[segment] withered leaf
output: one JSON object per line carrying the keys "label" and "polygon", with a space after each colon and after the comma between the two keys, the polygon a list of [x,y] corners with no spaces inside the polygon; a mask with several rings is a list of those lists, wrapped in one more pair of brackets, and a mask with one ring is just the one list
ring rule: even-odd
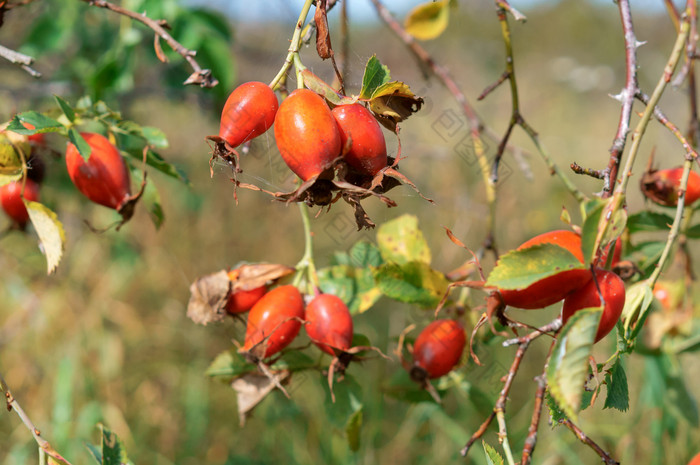
{"label": "withered leaf", "polygon": [[370,108],[375,114],[379,116],[380,121],[388,119],[396,123],[400,123],[416,112],[422,107],[423,99],[415,95],[405,83],[397,81],[393,81],[382,85],[375,90],[370,100]]}
{"label": "withered leaf", "polygon": [[[279,264],[271,264],[259,263],[261,264],[242,265],[236,269],[237,275],[232,281],[232,293],[241,290],[250,290],[258,288],[264,285],[269,281],[272,281],[288,275],[294,272],[295,268]],[[232,276],[229,273],[229,278]]]}
{"label": "withered leaf", "polygon": [[356,103],[358,99],[357,97],[351,97],[345,96],[338,92],[323,80],[308,69],[304,69],[301,73],[304,79],[305,86],[312,90],[326,99],[326,100],[334,105],[342,105]]}
{"label": "withered leaf", "polygon": [[327,19],[326,0],[318,0],[316,3],[316,8],[314,17],[317,33],[316,44],[317,52],[320,58],[324,59],[324,60],[332,57],[333,53]]}
{"label": "withered leaf", "polygon": [[191,284],[190,288],[191,296],[188,305],[187,312],[187,316],[195,322],[195,323],[205,325],[212,322],[222,321],[226,312],[225,307],[231,288],[231,284],[226,271],[223,270],[216,273],[210,274],[197,279]]}
{"label": "withered leaf", "polygon": [[233,381],[231,387],[237,392],[237,401],[240,425],[243,426],[249,412],[257,405],[271,392],[275,389],[276,385],[289,376],[289,371],[285,370],[272,374],[274,381],[264,374],[260,373],[249,373],[242,376]]}

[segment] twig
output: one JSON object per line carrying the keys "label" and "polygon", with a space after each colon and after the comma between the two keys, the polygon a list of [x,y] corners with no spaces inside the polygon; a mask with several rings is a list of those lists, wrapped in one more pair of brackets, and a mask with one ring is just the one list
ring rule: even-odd
{"label": "twig", "polygon": [[616,134],[610,149],[610,158],[605,172],[606,176],[603,187],[603,197],[608,198],[614,190],[622,157],[630,127],[630,122],[635,95],[639,91],[637,79],[637,64],[636,49],[643,44],[638,41],[634,32],[629,0],[619,0],[618,4],[624,36],[625,48],[626,78],[624,87],[620,93],[614,97],[622,103],[620,116]]}
{"label": "twig", "polygon": [[0,56],[14,64],[19,65],[22,69],[35,78],[39,78],[43,75],[39,72],[29,66],[35,62],[33,57],[26,55],[0,45]]}
{"label": "twig", "polygon": [[[525,441],[521,458],[520,465],[528,465],[531,463],[532,457],[537,441],[537,434],[542,410],[544,395],[546,391],[547,384],[546,379],[546,365],[542,375],[535,378],[538,386],[535,396],[535,399],[531,423],[528,429],[528,434]],[[552,346],[554,345],[554,340]]]}
{"label": "twig", "polygon": [[607,170],[596,170],[588,168],[585,168],[579,165],[575,161],[569,166],[576,174],[585,175],[598,179],[603,180],[606,178]]}
{"label": "twig", "polygon": [[697,19],[698,21],[697,0],[687,0],[686,6],[686,10],[690,19],[690,31],[686,46],[686,53],[684,65],[671,84],[675,87],[680,86],[684,80],[688,77],[693,66],[697,53],[696,44],[698,40]]}
{"label": "twig", "polygon": [[0,374],[0,391],[4,392],[4,394],[8,411],[15,411],[23,423],[29,430],[42,451],[65,465],[71,465],[70,462],[63,457],[52,447],[50,443],[41,436],[41,433],[24,411],[12,394],[2,374]]}
{"label": "twig", "polygon": [[599,446],[591,439],[579,428],[573,423],[568,419],[564,419],[559,421],[559,423],[564,425],[574,433],[580,441],[592,448],[600,457],[606,465],[621,465],[617,461],[613,459],[610,455]]}
{"label": "twig", "polygon": [[164,28],[168,24],[164,21],[156,21],[148,17],[144,14],[140,14],[123,8],[119,6],[103,0],[81,0],[93,6],[110,10],[140,22],[147,26],[154,31],[156,35],[155,41],[155,49],[160,59],[163,53],[159,53],[159,38],[165,40],[171,48],[188,62],[194,71],[183,83],[185,85],[198,85],[204,88],[211,88],[216,86],[218,82],[213,76],[211,70],[207,69],[202,69],[195,59],[196,52],[188,49],[183,46],[172,37]]}
{"label": "twig", "polygon": [[346,0],[341,3],[341,14],[340,12],[341,19],[340,23],[341,35],[341,74],[342,82],[348,82],[349,70],[349,57],[350,52],[349,48],[350,44],[349,25],[349,18],[347,10],[347,0]]}
{"label": "twig", "polygon": [[[653,113],[656,119],[673,133],[682,145],[685,150],[687,155],[694,159],[698,158],[698,154],[691,144],[681,132],[675,124],[668,119],[658,106],[653,109]],[[648,104],[650,97],[642,92],[641,91],[637,93],[636,98],[646,104]]]}
{"label": "twig", "polygon": [[493,232],[495,228],[495,205],[496,195],[495,182],[491,179],[489,163],[485,153],[485,145],[482,137],[484,133],[494,140],[500,140],[495,132],[486,127],[460,88],[451,76],[448,69],[437,63],[427,51],[409,34],[403,28],[382,3],[378,0],[371,0],[379,16],[398,38],[402,40],[419,62],[432,72],[442,83],[452,95],[461,108],[469,126],[473,149],[481,171],[485,184],[487,201],[489,206],[489,212],[486,243],[491,242],[490,250],[496,250],[493,240]]}
{"label": "twig", "polygon": [[558,166],[554,163],[550,155],[541,144],[537,131],[525,121],[520,111],[520,106],[514,60],[510,28],[507,18],[506,12],[510,11],[516,19],[520,19],[506,1],[494,0],[498,8],[497,12],[505,47],[505,70],[496,82],[487,88],[481,95],[487,94],[507,79],[510,85],[512,106],[511,115],[507,130],[499,143],[492,170],[492,181],[496,177],[501,158],[515,126],[520,126],[528,135],[542,158],[552,174],[557,175],[569,191],[580,203],[586,198]]}

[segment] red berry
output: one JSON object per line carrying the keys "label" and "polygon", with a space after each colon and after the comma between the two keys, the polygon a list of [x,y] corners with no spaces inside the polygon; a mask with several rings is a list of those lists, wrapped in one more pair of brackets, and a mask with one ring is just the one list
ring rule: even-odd
{"label": "red berry", "polygon": [[[231,314],[243,313],[249,311],[267,292],[267,286],[264,285],[259,287],[247,290],[239,290],[231,294],[226,305],[226,310]],[[228,275],[230,280],[235,281],[238,277],[238,269],[229,271]]]}
{"label": "red berry", "polygon": [[[527,309],[535,309],[547,307],[561,300],[573,291],[580,288],[592,278],[591,272],[587,269],[566,270],[538,281],[523,289],[517,290],[499,290],[503,298],[504,303],[513,307]],[[571,231],[565,230],[555,230],[537,236],[527,241],[518,247],[518,251],[540,244],[554,244],[566,249],[574,255],[577,259],[583,263],[583,253],[581,247],[581,239],[579,235]]]}
{"label": "red berry", "polygon": [[625,288],[623,280],[613,272],[599,268],[595,270],[596,281],[591,280],[586,285],[570,294],[564,301],[562,316],[564,324],[577,311],[581,309],[601,306],[600,298],[596,285],[597,280],[604,302],[604,308],[594,341],[597,342],[609,333],[615,326],[621,315],[625,301]]}
{"label": "red berry", "polygon": [[466,339],[463,327],[457,321],[448,319],[434,320],[421,332],[415,342],[413,351],[414,365],[425,371],[430,379],[441,377],[450,372],[460,360],[466,343]]}
{"label": "red berry", "polygon": [[278,101],[276,96],[269,86],[261,82],[247,82],[236,88],[227,99],[221,117],[219,136],[226,140],[231,146],[235,147],[266,132],[273,124],[278,107]]}
{"label": "red berry", "polygon": [[689,465],[700,465],[700,453],[698,453],[698,454],[694,456],[688,464]]}
{"label": "red berry", "polygon": [[340,129],[342,148],[346,145],[349,138],[351,139],[351,145],[344,157],[348,164],[363,174],[372,176],[387,165],[386,143],[380,125],[367,108],[360,104],[336,106],[332,111]]}
{"label": "red berry", "polygon": [[[29,215],[22,199],[22,181],[13,181],[0,187],[0,203],[3,209],[11,219],[21,226],[25,226],[29,219]],[[39,201],[39,185],[30,179],[26,179],[24,190],[24,198],[31,201]]]}
{"label": "red berry", "polygon": [[306,320],[305,329],[311,340],[322,350],[331,355],[335,355],[334,348],[345,352],[350,348],[353,336],[353,321],[350,313],[346,305],[339,297],[329,294],[321,294],[313,299],[306,309]]}
{"label": "red berry", "polygon": [[[678,205],[678,193],[680,188],[683,169],[681,166],[676,168],[659,170],[650,170],[643,175],[641,182],[641,187],[642,191],[647,198],[660,205],[672,207]],[[691,205],[700,198],[700,174],[690,170],[685,196],[684,205]]]}
{"label": "red berry", "polygon": [[341,148],[341,136],[337,123],[324,99],[314,92],[307,89],[298,89],[293,92],[282,102],[276,116],[274,129],[277,146],[284,161],[295,174],[305,181],[319,174],[330,165],[333,160],[340,156]]}
{"label": "red berry", "polygon": [[304,316],[304,306],[302,298],[297,288],[291,285],[285,285],[273,289],[263,296],[251,309],[248,317],[245,340],[243,350],[249,351],[259,344],[263,344],[266,348],[262,358],[266,358],[278,352],[291,343],[300,330]]}
{"label": "red berry", "polygon": [[81,133],[92,150],[86,163],[75,146],[69,142],[66,153],[66,163],[69,176],[80,192],[94,202],[118,211],[130,198],[130,179],[127,165],[116,147],[110,143],[108,139],[99,134],[91,133]]}

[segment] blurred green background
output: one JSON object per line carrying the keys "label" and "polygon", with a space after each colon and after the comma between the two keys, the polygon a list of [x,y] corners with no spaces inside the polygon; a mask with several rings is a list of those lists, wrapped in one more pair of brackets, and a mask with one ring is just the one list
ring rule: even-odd
{"label": "blurred green background", "polygon": [[[430,403],[409,404],[384,394],[390,377],[403,376],[399,362],[377,359],[351,366],[349,379],[361,384],[364,419],[359,453],[351,452],[344,436],[342,407],[329,404],[323,376],[306,372],[291,381],[292,401],[275,391],[258,407],[244,428],[239,427],[234,391],[203,374],[212,359],[244,334],[240,322],[198,327],[185,316],[189,285],[196,277],[246,261],[295,264],[304,250],[299,209],[273,202],[263,194],[242,190],[236,206],[228,168],[219,164],[210,179],[205,135],[216,134],[222,102],[237,83],[253,80],[269,82],[283,63],[294,21],[263,22],[185,7],[174,1],[123,1],[123,6],[171,21],[174,37],[198,52],[198,61],[222,82],[214,91],[179,86],[190,72],[175,53],[167,65],[156,62],[150,32],[140,25],[81,3],[43,0],[7,13],[0,34],[0,44],[34,55],[44,78],[36,81],[4,61],[0,63],[0,120],[8,121],[15,112],[53,109],[53,93],[74,102],[84,94],[103,99],[129,119],[164,130],[171,147],[160,153],[188,173],[190,187],[153,172],[167,219],[157,232],[142,207],[122,231],[93,234],[82,220],[103,226],[115,220],[113,212],[90,204],[72,188],[60,156],[47,158],[48,177],[42,188],[43,201],[57,211],[68,236],[66,253],[55,275],[48,276],[33,233],[7,235],[0,240],[0,370],[25,410],[49,441],[74,464],[89,463],[84,443],[97,441],[96,422],[104,422],[122,437],[136,464],[316,464],[464,463],[458,451],[486,417],[488,404],[474,404],[467,395],[474,385],[494,400],[514,350],[501,348],[497,338],[481,346],[488,362],[483,368],[469,364],[449,379],[452,386],[442,408]],[[605,166],[619,116],[619,103],[608,96],[619,92],[624,82],[623,42],[616,5],[570,0],[522,8],[529,18],[525,24],[511,22],[522,112],[562,168],[574,161],[594,169]],[[349,92],[359,92],[364,64],[373,53],[427,102],[422,110],[402,125],[403,171],[436,205],[430,205],[405,186],[390,193],[400,206],[390,209],[370,198],[364,204],[377,225],[405,213],[416,214],[433,252],[433,267],[447,272],[467,260],[466,253],[446,239],[443,225],[475,250],[485,238],[487,209],[481,177],[464,141],[466,125],[457,104],[436,79],[425,80],[409,51],[377,20],[354,23],[352,16]],[[630,411],[602,410],[601,402],[581,414],[580,427],[623,464],[685,464],[700,448],[700,432],[679,393],[659,382],[657,357],[631,356],[626,366],[630,388]],[[512,143],[525,150],[521,162],[507,155],[501,167],[496,242],[503,251],[536,234],[563,226],[558,217],[564,205],[579,223],[576,204],[537,156],[530,141],[517,129]],[[460,2],[444,35],[424,45],[439,63],[446,65],[471,101],[503,71],[503,44],[492,2]],[[676,32],[664,12],[634,9],[637,38],[649,42],[639,49],[639,85],[649,93],[660,76]],[[386,353],[393,352],[398,334],[410,323],[425,324],[433,314],[383,298],[368,312],[355,317],[356,328]],[[511,394],[507,414],[512,447],[521,450],[530,420],[535,383],[549,344],[539,340],[528,353]],[[318,266],[328,265],[332,252],[348,250],[358,239],[374,240],[374,231],[356,232],[349,207],[338,203],[312,220]],[[566,430],[549,428],[544,414],[534,463],[570,465],[599,463],[599,458]],[[245,159],[243,180],[276,190],[289,184],[290,174],[281,164],[270,132],[254,141]],[[0,464],[36,463],[36,445],[15,414],[0,416]],[[666,168],[682,163],[684,151],[666,129],[652,122],[641,149],[646,156],[655,146],[659,165]],[[510,115],[510,94],[505,86],[475,106],[489,126],[502,134]],[[684,129],[689,116],[686,89],[669,89],[661,103],[668,116]],[[699,358],[687,354],[677,360],[689,392],[698,399]],[[302,59],[319,77],[333,79],[331,64],[319,62],[313,46],[302,49]],[[534,325],[552,320],[559,308],[512,314]],[[575,182],[587,195],[601,190],[599,181],[576,176]],[[603,361],[615,350],[612,335],[596,347],[596,358]],[[629,194],[629,212],[646,208],[635,186]],[[485,464],[484,454],[476,444],[465,463]],[[331,14],[334,45],[339,48],[337,10]],[[58,151],[65,150],[65,140],[48,135],[49,144]],[[497,432],[493,425],[483,439],[497,447]],[[482,305],[482,293],[473,294],[472,305]],[[392,152],[396,142],[386,133]],[[673,266],[667,276],[679,275]]]}

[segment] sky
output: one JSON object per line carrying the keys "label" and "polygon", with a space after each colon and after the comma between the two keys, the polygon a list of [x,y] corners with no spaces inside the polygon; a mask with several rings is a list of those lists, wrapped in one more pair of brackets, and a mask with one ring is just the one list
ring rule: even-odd
{"label": "sky", "polygon": [[[237,20],[261,21],[276,20],[295,20],[305,0],[182,0],[186,4],[212,7],[221,10],[225,14]],[[353,21],[371,21],[376,20],[376,14],[370,0],[348,0],[349,15]],[[403,17],[411,8],[428,0],[384,0],[383,3],[394,13],[399,17]],[[526,13],[530,8],[556,2],[558,0],[510,0],[510,4]],[[637,11],[641,9],[659,11],[664,9],[662,0],[631,0],[632,5]],[[492,0],[458,0],[459,3],[470,2],[488,2]],[[589,0],[599,3],[613,3],[613,0]],[[677,0],[675,4],[681,4],[686,2]]]}

